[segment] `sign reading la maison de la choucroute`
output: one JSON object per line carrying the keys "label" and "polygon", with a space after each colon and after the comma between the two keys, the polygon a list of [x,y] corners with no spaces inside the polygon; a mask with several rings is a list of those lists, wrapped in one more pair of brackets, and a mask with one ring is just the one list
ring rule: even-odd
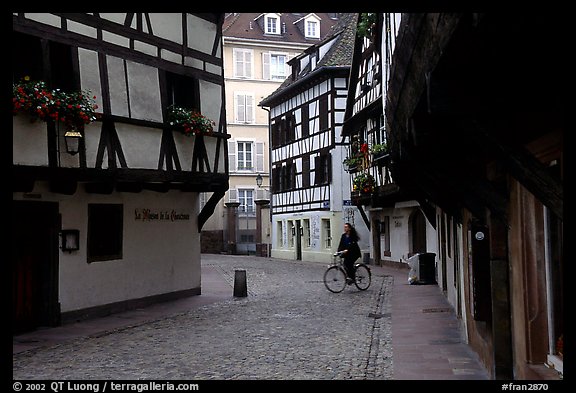
{"label": "sign reading la maison de la choucroute", "polygon": [[175,209],[166,209],[156,210],[145,208],[136,208],[134,211],[135,217],[135,221],[168,221],[172,222],[190,219],[190,214],[178,211]]}

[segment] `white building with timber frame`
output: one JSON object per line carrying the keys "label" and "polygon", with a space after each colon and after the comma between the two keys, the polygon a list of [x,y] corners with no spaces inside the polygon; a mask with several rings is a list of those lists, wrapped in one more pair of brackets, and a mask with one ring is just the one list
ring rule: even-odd
{"label": "white building with timber frame", "polygon": [[[292,72],[279,89],[258,104],[270,109],[271,169],[272,257],[323,262],[329,261],[337,247],[344,223],[349,222],[355,225],[361,220],[349,199],[349,176],[341,164],[345,154],[345,147],[339,143],[348,89],[348,79],[355,32],[356,14],[343,14],[330,35],[289,62]],[[366,239],[365,233],[360,230],[360,239]]]}
{"label": "white building with timber frame", "polygon": [[[47,91],[89,92],[98,106],[95,120],[75,130],[80,137],[78,154],[68,154],[64,136],[68,131],[56,116],[31,122],[30,114],[15,109],[13,120],[12,202],[13,264],[13,333],[21,332],[127,309],[162,300],[201,294],[200,230],[228,188],[228,161],[221,31],[224,14],[162,13],[13,13],[12,72],[15,94],[22,81],[44,81]],[[171,105],[198,112],[213,122],[212,132],[186,135],[167,119]],[[211,192],[212,196],[200,211],[199,192]]]}

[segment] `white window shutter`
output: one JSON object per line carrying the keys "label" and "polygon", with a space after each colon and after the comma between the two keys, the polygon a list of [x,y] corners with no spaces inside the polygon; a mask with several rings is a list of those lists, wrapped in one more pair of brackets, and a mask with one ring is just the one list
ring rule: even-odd
{"label": "white window shutter", "polygon": [[256,171],[259,172],[263,172],[264,170],[264,143],[262,142],[257,142],[255,143],[256,147]]}
{"label": "white window shutter", "polygon": [[248,78],[252,78],[252,51],[246,51],[245,54],[245,74],[244,76]]}
{"label": "white window shutter", "polygon": [[270,80],[271,79],[270,70],[270,53],[266,52],[263,52],[262,54],[263,74],[262,79],[266,80]]}
{"label": "white window shutter", "polygon": [[252,94],[246,94],[245,97],[245,121],[248,123],[254,123],[254,95]]}
{"label": "white window shutter", "polygon": [[244,122],[246,121],[246,117],[245,115],[246,111],[245,106],[245,99],[246,101],[245,95],[238,93],[234,96],[235,103],[234,101],[235,110],[236,122]]}
{"label": "white window shutter", "polygon": [[228,190],[228,194],[229,198],[228,201],[231,202],[238,202],[237,191],[236,189],[232,189],[232,188]]}
{"label": "white window shutter", "polygon": [[228,141],[228,152],[229,168],[229,172],[235,172],[236,170],[236,142],[230,141]]}

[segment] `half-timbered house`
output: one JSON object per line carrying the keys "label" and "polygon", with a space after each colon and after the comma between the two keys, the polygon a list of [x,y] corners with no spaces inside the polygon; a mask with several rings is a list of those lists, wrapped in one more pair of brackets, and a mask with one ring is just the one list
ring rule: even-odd
{"label": "half-timbered house", "polygon": [[[288,61],[325,36],[338,19],[337,13],[227,13],[223,23],[223,55],[226,90],[227,123],[229,136],[228,143],[230,188],[202,230],[202,252],[223,252],[245,254],[268,255],[271,241],[270,218],[267,207],[262,222],[258,218],[259,209],[266,206],[265,201],[270,199],[269,195],[270,149],[268,133],[268,112],[257,105],[259,101],[273,93],[289,75]],[[202,204],[210,194],[201,194]],[[255,179],[259,176],[263,181],[259,187]],[[257,228],[262,224],[262,232]]]}
{"label": "half-timbered house", "polygon": [[[348,203],[349,187],[348,175],[341,164],[345,150],[339,139],[342,125],[348,87],[348,78],[353,47],[357,14],[344,14],[333,28],[332,33],[319,43],[311,46],[301,54],[290,61],[291,74],[275,92],[261,101],[259,105],[270,108],[271,170],[272,257],[316,261],[328,261],[336,248],[345,221],[357,226],[359,219],[356,209]],[[359,228],[361,237],[365,242],[365,231]]]}
{"label": "half-timbered house", "polygon": [[[400,14],[361,13],[359,17],[350,76],[350,84],[342,134],[343,139],[347,141],[348,147],[343,163],[350,173],[351,193],[350,200],[359,210],[363,219],[362,225],[370,231],[370,257],[375,264],[390,263],[402,263],[406,267],[406,259],[415,254],[427,252],[436,253],[436,242],[434,225],[426,219],[420,204],[413,195],[400,188],[393,180],[389,168],[390,158],[383,105],[383,97],[386,93],[391,56],[400,22]],[[379,34],[384,25],[386,36]]]}
{"label": "half-timbered house", "polygon": [[[223,14],[159,13],[14,13],[11,39],[14,92],[12,184],[13,197],[12,212],[13,331],[18,332],[125,309],[161,300],[200,294],[200,230],[228,188],[228,163],[221,37]],[[95,112],[86,117],[74,100],[95,100]],[[211,192],[211,197],[200,211],[199,192]],[[82,115],[85,122],[69,122]]]}
{"label": "half-timbered house", "polygon": [[564,315],[565,282],[563,232],[564,137],[568,73],[563,57],[568,47],[568,17],[558,13],[516,13],[403,14],[392,60],[384,110],[390,150],[390,171],[396,184],[416,197],[436,220],[439,248],[437,271],[438,283],[452,301],[466,333],[464,339],[476,350],[494,379],[558,379],[563,370],[564,338],[567,332]]}

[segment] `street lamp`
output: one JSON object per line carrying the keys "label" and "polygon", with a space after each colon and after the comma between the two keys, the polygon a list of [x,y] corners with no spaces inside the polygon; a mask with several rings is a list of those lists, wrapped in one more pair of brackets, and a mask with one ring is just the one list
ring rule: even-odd
{"label": "street lamp", "polygon": [[263,178],[261,174],[259,173],[258,172],[256,179],[256,183],[259,189],[260,188],[261,188],[263,182]]}

